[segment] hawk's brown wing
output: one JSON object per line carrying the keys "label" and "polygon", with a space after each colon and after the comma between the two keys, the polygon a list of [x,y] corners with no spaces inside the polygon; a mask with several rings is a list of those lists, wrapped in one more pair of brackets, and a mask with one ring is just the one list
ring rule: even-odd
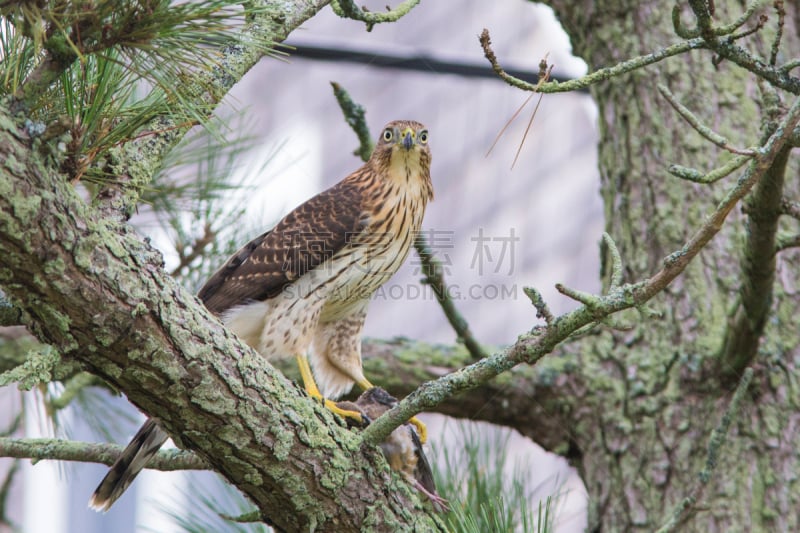
{"label": "hawk's brown wing", "polygon": [[210,278],[197,295],[211,312],[219,314],[234,306],[254,301],[262,301],[276,296],[289,284],[328,259],[350,242],[353,236],[363,230],[367,222],[363,214],[361,190],[351,182],[343,181],[312,198],[289,213],[271,230],[250,241],[235,254]]}

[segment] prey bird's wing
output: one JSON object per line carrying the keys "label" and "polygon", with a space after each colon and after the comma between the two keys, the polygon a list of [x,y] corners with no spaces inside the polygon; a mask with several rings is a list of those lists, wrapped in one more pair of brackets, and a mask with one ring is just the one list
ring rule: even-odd
{"label": "prey bird's wing", "polygon": [[423,487],[431,494],[437,494],[436,490],[434,478],[431,466],[424,452],[422,443],[415,429],[410,424],[405,427],[410,433],[414,445],[414,449],[417,460],[414,476]]}
{"label": "prey bird's wing", "polygon": [[207,282],[197,295],[211,312],[219,314],[235,306],[254,301],[262,301],[276,296],[290,284],[311,270],[322,264],[347,245],[355,235],[363,231],[368,222],[362,208],[362,191],[355,184],[345,180],[312,198],[289,213],[271,230],[250,241],[228,260]]}

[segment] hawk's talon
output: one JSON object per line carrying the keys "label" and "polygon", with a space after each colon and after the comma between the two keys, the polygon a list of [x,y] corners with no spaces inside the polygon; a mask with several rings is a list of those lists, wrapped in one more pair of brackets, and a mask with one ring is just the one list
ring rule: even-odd
{"label": "hawk's talon", "polygon": [[413,417],[408,420],[408,422],[415,426],[421,443],[424,444],[427,442],[427,426],[416,417]]}
{"label": "hawk's talon", "polygon": [[342,408],[338,406],[336,402],[328,399],[322,398],[323,403],[326,408],[337,415],[345,419],[345,421],[354,420],[358,426],[364,426],[370,423],[364,420],[365,416],[361,412]]}

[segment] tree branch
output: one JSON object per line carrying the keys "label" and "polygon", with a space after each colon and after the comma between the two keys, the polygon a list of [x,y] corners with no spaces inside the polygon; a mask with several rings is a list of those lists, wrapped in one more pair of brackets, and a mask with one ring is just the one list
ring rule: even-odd
{"label": "tree branch", "polygon": [[675,164],[670,165],[668,168],[669,173],[681,179],[701,184],[709,184],[714,183],[736,171],[753,158],[748,155],[738,155],[733,157],[725,164],[704,174],[694,169]]}
{"label": "tree branch", "polygon": [[[454,394],[429,410],[453,417],[486,422],[515,429],[549,451],[563,455],[570,454],[575,437],[565,415],[571,410],[565,407],[565,402],[574,403],[583,392],[582,377],[579,369],[567,358],[552,357],[544,359],[534,366],[521,365],[502,375],[478,385],[467,394]],[[433,380],[458,371],[473,362],[472,356],[463,345],[437,345],[401,338],[389,340],[366,339],[363,343],[362,352],[365,372],[373,382],[400,397],[408,396],[417,388],[417,384]],[[282,364],[280,368],[293,376],[298,373],[291,364]]]}
{"label": "tree branch", "polygon": [[374,148],[374,142],[368,126],[367,126],[364,107],[353,101],[348,92],[335,82],[331,82],[335,97],[343,113],[346,122],[357,135],[359,142],[359,146],[353,153],[365,162],[368,160]]}
{"label": "tree branch", "polygon": [[[731,381],[737,380],[756,355],[771,308],[776,272],[776,238],[782,206],[784,181],[791,145],[787,144],[778,151],[774,160],[756,185],[747,201],[748,228],[741,261],[742,279],[737,299],[731,311],[723,340],[719,362],[721,374]],[[771,99],[768,113],[774,118],[780,105],[776,95],[770,95],[768,91],[764,98]],[[774,133],[778,125],[774,120],[769,120],[766,127],[765,137]]]}
{"label": "tree branch", "polygon": [[435,256],[422,233],[415,236],[414,246],[420,258],[424,277],[422,282],[430,286],[448,321],[471,355],[473,361],[480,360],[490,355],[476,340],[466,320],[456,307],[444,278],[444,273],[441,263]]}
{"label": "tree branch", "polygon": [[800,99],[797,99],[773,134],[758,151],[758,156],[752,161],[744,175],[681,250],[667,257],[661,270],[642,282],[610,289],[606,295],[594,298],[591,306],[586,305],[556,318],[550,325],[521,336],[515,344],[459,371],[426,383],[366,428],[363,434],[364,442],[375,443],[383,441],[388,434],[410,417],[432,408],[454,394],[474,388],[521,363],[534,364],[579,329],[619,311],[642,305],[672,282],[719,231],[731,210],[770,169],[788,142],[800,119]]}
{"label": "tree branch", "polygon": [[367,31],[371,31],[376,23],[395,22],[410,12],[421,0],[406,0],[394,9],[390,9],[385,13],[372,13],[358,7],[353,0],[335,0],[330,4],[336,14],[342,17],[365,22],[367,27]]}
{"label": "tree branch", "polygon": [[204,227],[203,234],[195,239],[190,246],[190,253],[186,253],[186,246],[179,242],[175,247],[179,256],[179,264],[171,271],[170,275],[174,277],[178,276],[182,270],[192,264],[194,261],[202,256],[208,246],[212,244],[218,233],[211,227],[210,223],[206,223]]}
{"label": "tree branch", "polygon": [[685,120],[702,136],[717,146],[732,153],[750,157],[754,155],[753,149],[742,149],[731,146],[725,137],[715,132],[710,127],[706,126],[686,107],[681,103],[678,100],[666,86],[658,83],[657,87],[659,91],[675,110]]}
{"label": "tree branch", "polygon": [[[774,86],[796,95],[800,95],[800,78],[790,76],[787,69],[766,63],[759,57],[750,53],[745,49],[734,43],[735,39],[739,37],[732,34],[732,26],[714,28],[711,23],[711,17],[708,12],[706,2],[702,0],[690,0],[689,4],[697,20],[697,32],[707,48],[715,52],[721,57],[730,61],[761,78],[767,81]],[[752,2],[745,14],[748,18],[760,6],[761,2]]]}
{"label": "tree branch", "polygon": [[[0,437],[0,457],[38,460],[50,460],[73,461],[104,464],[109,466],[114,463],[123,450],[123,446],[113,444],[82,442],[59,439],[41,438],[24,438],[18,439],[7,437]],[[195,470],[209,470],[208,464],[192,452],[174,449],[160,451],[147,463],[147,468],[162,471]]]}
{"label": "tree branch", "polygon": [[574,91],[585,89],[592,85],[660,61],[670,57],[684,53],[690,50],[707,47],[703,38],[690,39],[661,49],[647,55],[637,57],[620,63],[612,67],[599,69],[587,75],[564,82],[555,81],[538,84],[532,84],[510,75],[501,67],[491,46],[491,41],[488,30],[484,29],[480,36],[480,41],[485,56],[499,77],[511,85],[525,91],[545,93],[552,93]]}

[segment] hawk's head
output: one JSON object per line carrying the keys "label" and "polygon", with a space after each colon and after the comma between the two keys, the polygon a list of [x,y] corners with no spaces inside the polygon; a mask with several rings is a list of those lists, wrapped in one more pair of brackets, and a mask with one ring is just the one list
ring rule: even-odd
{"label": "hawk's head", "polygon": [[[430,167],[431,155],[428,143],[429,135],[427,128],[419,122],[407,120],[399,120],[388,123],[383,129],[370,159],[370,164],[377,165],[387,178],[403,181],[417,179],[427,191],[430,183]],[[432,196],[432,190],[428,190],[428,196]]]}
{"label": "hawk's head", "polygon": [[378,157],[385,160],[389,158],[393,159],[398,158],[413,160],[425,159],[428,163],[430,159],[430,150],[428,146],[429,135],[426,127],[419,122],[404,120],[391,122],[384,127],[373,152],[373,158]]}

